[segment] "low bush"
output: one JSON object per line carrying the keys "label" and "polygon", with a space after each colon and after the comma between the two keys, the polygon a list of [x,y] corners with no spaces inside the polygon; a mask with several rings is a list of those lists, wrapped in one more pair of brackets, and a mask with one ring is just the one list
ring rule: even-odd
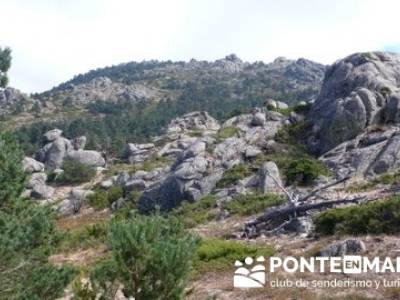
{"label": "low bush", "polygon": [[252,170],[250,166],[243,163],[242,163],[235,166],[228,170],[224,173],[222,179],[217,182],[216,187],[219,188],[225,188],[236,183],[239,180],[247,177],[251,175],[253,170]]}
{"label": "low bush", "polygon": [[215,219],[216,213],[212,210],[216,205],[216,197],[211,195],[198,200],[193,203],[185,202],[180,206],[172,211],[172,215],[176,217],[181,220],[186,227],[191,228]]}
{"label": "low bush", "polygon": [[304,148],[303,144],[309,136],[310,129],[310,123],[305,121],[304,122],[300,122],[289,125],[284,126],[278,130],[278,131],[275,137],[275,140],[281,143],[285,143],[293,145],[297,147],[298,148],[302,148],[301,150],[305,151],[305,146]]}
{"label": "low bush", "polygon": [[91,225],[66,232],[64,237],[59,246],[59,251],[68,251],[80,248],[83,249],[98,245],[104,242],[106,237],[106,224],[105,222],[99,223]]}
{"label": "low bush", "polygon": [[301,114],[306,114],[310,111],[311,107],[312,106],[310,104],[302,105],[291,106],[287,108],[274,108],[270,106],[266,108],[271,111],[275,111],[280,113],[285,116],[290,116],[291,113],[294,112]]}
{"label": "low bush", "polygon": [[238,132],[238,128],[233,126],[229,126],[227,127],[221,128],[217,133],[216,137],[218,141],[222,141],[228,138],[235,136]]}
{"label": "low bush", "polygon": [[65,287],[70,283],[76,274],[76,271],[72,268],[67,266],[57,267],[48,264],[44,264],[32,270],[26,280],[29,282],[15,282],[15,286],[19,286],[18,290],[20,291],[19,295],[13,295],[18,299],[55,299],[63,296]]}
{"label": "low bush", "polygon": [[265,245],[261,246],[255,245],[248,245],[242,242],[217,239],[206,239],[201,241],[200,245],[195,254],[194,263],[194,271],[193,275],[196,276],[210,272],[223,271],[231,268],[235,260],[242,260],[249,256],[254,257],[262,256],[267,257],[272,256],[275,252],[273,247]]}
{"label": "low bush", "polygon": [[154,169],[167,166],[168,165],[172,162],[171,159],[172,158],[164,157],[160,157],[156,155],[154,155],[145,161],[141,164],[137,165],[136,168],[138,170],[143,170],[147,172],[153,171]]}
{"label": "low bush", "polygon": [[58,176],[54,178],[55,183],[62,184],[78,184],[88,182],[93,179],[96,174],[96,170],[94,168],[72,160],[65,160],[62,166],[64,172]]}
{"label": "low bush", "polygon": [[320,175],[329,176],[332,174],[322,162],[315,158],[306,154],[306,153],[299,149],[289,145],[279,144],[280,151],[266,154],[260,156],[256,159],[254,169],[261,165],[266,161],[271,161],[275,162],[279,169],[281,175],[285,177],[287,184],[306,185],[310,183]]}
{"label": "low bush", "polygon": [[296,183],[300,185],[308,185],[312,183],[318,176],[323,175],[330,175],[324,164],[318,160],[310,157],[303,157],[294,160],[289,164],[285,172],[287,183],[290,184]]}
{"label": "low bush", "polygon": [[268,194],[262,195],[264,194],[253,193],[255,194],[242,195],[238,196],[231,201],[224,204],[224,208],[228,210],[232,214],[238,214],[243,216],[250,215],[264,211],[266,208],[279,205],[284,203],[284,198],[277,194]]}
{"label": "low bush", "polygon": [[101,190],[97,190],[92,194],[88,195],[87,199],[86,199],[88,204],[92,207],[96,209],[103,209],[108,207],[115,201],[123,197],[125,195],[121,186],[114,186],[107,190],[108,191]]}
{"label": "low bush", "polygon": [[394,196],[387,199],[349,207],[332,209],[318,214],[315,218],[316,231],[321,234],[326,235],[331,235],[336,233],[341,234],[379,234],[383,233],[390,234],[394,234],[400,232],[400,196]]}
{"label": "low bush", "polygon": [[187,134],[192,137],[199,137],[203,136],[203,131],[198,129],[194,129],[189,131],[188,132]]}

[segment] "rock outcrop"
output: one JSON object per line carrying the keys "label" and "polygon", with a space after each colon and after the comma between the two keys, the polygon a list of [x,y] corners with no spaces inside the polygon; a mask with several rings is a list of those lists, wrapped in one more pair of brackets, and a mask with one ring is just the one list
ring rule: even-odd
{"label": "rock outcrop", "polygon": [[44,171],[44,164],[34,159],[29,157],[25,157],[23,160],[22,165],[23,163],[23,169],[28,173],[40,172]]}
{"label": "rock outcrop", "polygon": [[152,154],[152,150],[153,150],[155,146],[153,143],[141,144],[128,143],[125,150],[125,154],[128,159],[129,163],[139,163],[144,161]]}
{"label": "rock outcrop", "polygon": [[41,200],[48,199],[52,197],[54,193],[54,188],[49,186],[46,184],[47,176],[44,170],[44,164],[34,159],[29,157],[25,157],[22,162],[23,168],[29,175],[29,177],[26,186],[27,190],[24,193],[25,196],[30,197]]}
{"label": "rock outcrop", "polygon": [[68,198],[63,200],[58,206],[58,213],[63,216],[67,216],[72,215],[78,213],[82,206],[85,200],[89,195],[93,194],[93,191],[82,189],[77,188],[73,188],[70,192]]}
{"label": "rock outcrop", "polygon": [[0,89],[0,116],[12,113],[19,112],[25,112],[31,109],[36,104],[40,109],[40,102],[29,97],[25,94],[16,89],[11,87],[8,87],[4,89]]}
{"label": "rock outcrop", "polygon": [[372,53],[362,53],[354,54],[333,64],[326,72],[325,77],[321,91],[310,114],[312,118],[314,137],[310,142],[312,150],[319,153],[324,153],[343,142],[354,138],[370,125],[397,122],[400,81],[400,55],[390,53],[374,52]]}
{"label": "rock outcrop", "polygon": [[61,168],[65,158],[67,158],[92,167],[103,167],[105,164],[105,160],[99,152],[91,150],[84,150],[86,143],[86,136],[81,136],[76,138],[71,141],[62,136],[62,131],[58,129],[54,129],[45,133],[44,136],[48,143],[36,153],[35,158],[44,164],[47,169],[53,170]]}
{"label": "rock outcrop", "polygon": [[321,159],[336,175],[337,177],[342,178],[346,176],[371,177],[395,170],[400,167],[400,128],[395,126],[388,126],[372,131],[367,131],[359,135],[355,138],[349,141],[344,142],[323,155]]}
{"label": "rock outcrop", "polygon": [[137,101],[141,99],[148,99],[160,96],[159,95],[159,91],[141,84],[135,84],[127,85],[120,82],[114,81],[109,78],[104,76],[100,76],[93,79],[86,83],[78,84],[69,83],[64,85],[62,89],[56,90],[50,97],[46,95],[46,100],[52,100],[61,101],[64,103],[68,103],[71,105],[85,105],[92,102],[99,101],[106,101],[115,102],[119,100],[130,101]]}
{"label": "rock outcrop", "polygon": [[102,155],[98,151],[90,150],[70,150],[65,157],[66,158],[73,161],[89,166],[94,167],[103,167],[105,164],[105,160]]}
{"label": "rock outcrop", "polygon": [[169,125],[167,130],[167,134],[171,135],[172,134],[178,134],[186,132],[190,130],[202,130],[205,134],[209,132],[214,132],[218,131],[220,127],[217,121],[206,112],[204,111],[196,111],[186,114],[179,118],[172,120]]}
{"label": "rock outcrop", "polygon": [[[172,121],[164,138],[169,140],[157,154],[163,156],[174,154],[176,158],[167,175],[145,189],[139,200],[140,211],[148,212],[158,207],[162,210],[169,210],[179,205],[183,201],[196,201],[212,192],[216,192],[221,198],[228,199],[238,193],[246,193],[248,188],[257,188],[259,183],[258,176],[254,175],[239,181],[237,186],[219,191],[215,191],[216,183],[221,179],[225,171],[245,160],[250,160],[260,154],[268,141],[272,139],[278,130],[285,122],[286,118],[278,113],[268,113],[263,109],[257,108],[251,114],[234,117],[226,121],[222,126],[206,112],[193,112]],[[218,128],[236,127],[237,133],[221,141],[215,138]],[[201,130],[200,137],[191,137],[186,135],[191,130]]]}
{"label": "rock outcrop", "polygon": [[337,242],[330,245],[320,251],[320,256],[331,257],[337,257],[345,255],[360,254],[364,253],[366,251],[366,247],[363,241],[359,239],[345,239],[347,240]]}

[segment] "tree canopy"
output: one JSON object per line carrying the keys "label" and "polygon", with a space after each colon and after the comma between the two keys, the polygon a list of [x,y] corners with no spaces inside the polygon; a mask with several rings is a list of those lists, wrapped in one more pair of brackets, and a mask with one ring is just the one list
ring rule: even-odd
{"label": "tree canopy", "polygon": [[3,48],[0,47],[0,87],[6,87],[8,83],[7,71],[8,71],[11,66],[11,49],[7,47]]}

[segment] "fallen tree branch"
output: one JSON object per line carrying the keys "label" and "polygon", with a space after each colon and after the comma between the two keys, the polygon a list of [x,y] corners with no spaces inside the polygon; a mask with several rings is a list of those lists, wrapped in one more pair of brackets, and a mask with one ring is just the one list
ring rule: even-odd
{"label": "fallen tree branch", "polygon": [[263,223],[281,218],[285,218],[298,215],[299,214],[305,213],[310,210],[319,209],[325,209],[336,205],[354,203],[358,203],[367,198],[364,197],[360,197],[353,199],[343,199],[327,201],[317,203],[307,204],[297,206],[287,205],[282,207],[274,208],[269,210],[261,216],[250,222],[245,225],[247,226],[255,226],[261,223]]}
{"label": "fallen tree branch", "polygon": [[344,182],[351,178],[349,177],[351,176],[347,176],[343,178],[336,181],[323,186],[315,189],[313,190],[308,194],[299,200],[299,202],[305,202],[309,199],[314,196],[319,192],[326,189]]}

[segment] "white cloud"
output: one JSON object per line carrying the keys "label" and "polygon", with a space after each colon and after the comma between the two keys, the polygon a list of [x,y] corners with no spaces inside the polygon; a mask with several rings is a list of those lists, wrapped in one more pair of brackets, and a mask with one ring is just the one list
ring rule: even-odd
{"label": "white cloud", "polygon": [[214,60],[233,52],[245,60],[253,61],[258,60],[270,61],[279,55],[291,58],[304,57],[325,63],[330,63],[353,52],[395,48],[399,45],[397,17],[400,5],[397,0],[344,0],[328,1],[310,0],[306,1],[288,0],[132,0],[36,0],[1,0],[0,43],[13,48],[13,64],[10,75],[12,85],[29,92],[42,91],[69,79],[74,75],[95,68],[132,60],[157,59],[187,60],[193,57],[201,59]]}

